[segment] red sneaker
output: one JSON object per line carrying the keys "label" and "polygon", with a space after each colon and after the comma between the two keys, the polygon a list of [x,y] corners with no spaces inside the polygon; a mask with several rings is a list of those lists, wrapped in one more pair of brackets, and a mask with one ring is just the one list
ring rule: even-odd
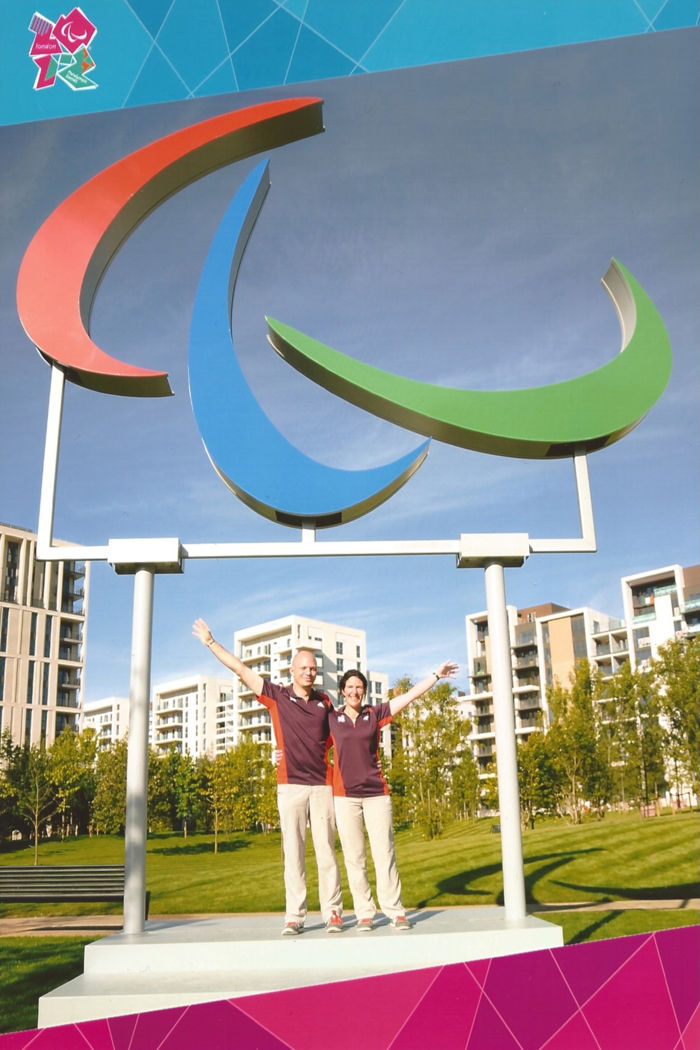
{"label": "red sneaker", "polygon": [[342,932],[344,928],[343,921],[340,914],[336,911],[333,911],[326,923],[326,932],[331,933]]}

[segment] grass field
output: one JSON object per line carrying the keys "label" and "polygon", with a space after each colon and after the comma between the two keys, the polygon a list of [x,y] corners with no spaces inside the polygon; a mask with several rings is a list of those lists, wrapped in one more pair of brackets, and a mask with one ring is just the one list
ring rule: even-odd
{"label": "grass field", "polygon": [[[537,911],[536,905],[590,901],[600,902],[633,899],[684,899],[700,896],[698,877],[698,813],[688,812],[642,820],[638,815],[613,815],[575,827],[562,821],[547,821],[522,836],[528,910]],[[277,832],[266,835],[233,834],[220,843],[220,853],[214,854],[211,836],[154,835],[148,839],[147,879],[153,915],[216,912],[284,911],[280,836]],[[491,833],[491,821],[470,821],[453,824],[441,838],[427,841],[411,829],[396,832],[396,849],[406,908],[440,905],[502,904],[500,835]],[[40,864],[122,863],[124,847],[122,838],[101,836],[74,840],[46,842],[40,846]],[[110,910],[109,906],[0,905],[0,915],[80,913]],[[31,864],[31,848],[0,854],[0,864]],[[315,865],[309,853],[309,897],[311,909],[317,906]]]}
{"label": "grass field", "polygon": [[[697,924],[700,920],[698,910],[662,906],[667,902],[700,897],[698,874],[698,814],[689,812],[644,820],[636,815],[613,815],[575,827],[560,821],[547,821],[522,835],[528,911],[563,926],[565,944]],[[266,836],[235,834],[224,840],[215,856],[211,836],[154,835],[148,841],[147,884],[151,892],[151,915],[260,911],[283,912],[281,841],[278,832]],[[405,907],[502,904],[500,841],[489,820],[454,824],[442,837],[428,842],[414,831],[397,831],[396,844]],[[0,1033],[35,1027],[38,997],[81,972],[85,937],[0,937]],[[125,843],[119,837],[99,837],[41,843],[40,864],[122,863]],[[116,906],[91,904],[71,905],[0,905],[0,916],[48,914],[93,914],[120,911]],[[659,901],[659,908],[585,911],[538,911],[538,905],[638,900]],[[33,860],[29,847],[0,854],[0,864],[28,864]],[[314,859],[309,855],[310,908],[317,907]]]}

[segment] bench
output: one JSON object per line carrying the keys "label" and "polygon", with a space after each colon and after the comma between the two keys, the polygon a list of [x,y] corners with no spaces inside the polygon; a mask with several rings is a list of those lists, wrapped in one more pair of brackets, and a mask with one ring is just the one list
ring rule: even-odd
{"label": "bench", "polygon": [[[0,904],[26,902],[123,902],[125,879],[125,865],[20,866],[0,865]],[[145,917],[149,916],[150,892],[146,892]]]}

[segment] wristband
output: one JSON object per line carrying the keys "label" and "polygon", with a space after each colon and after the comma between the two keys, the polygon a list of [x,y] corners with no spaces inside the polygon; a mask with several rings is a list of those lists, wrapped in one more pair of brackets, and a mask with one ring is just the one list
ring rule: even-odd
{"label": "wristband", "polygon": [[207,647],[211,648],[215,643],[215,639],[212,638],[209,642],[205,643],[207,646]]}
{"label": "wristband", "polygon": [[435,671],[434,671],[432,673],[435,677],[437,682],[438,681],[439,681],[441,676]]}

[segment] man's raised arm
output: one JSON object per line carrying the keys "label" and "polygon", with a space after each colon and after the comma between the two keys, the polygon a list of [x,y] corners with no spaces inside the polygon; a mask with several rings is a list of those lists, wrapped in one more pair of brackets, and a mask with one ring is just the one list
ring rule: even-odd
{"label": "man's raised arm", "polygon": [[192,633],[208,648],[219,661],[227,667],[252,691],[256,697],[261,696],[264,680],[258,673],[250,668],[241,660],[215,640],[207,623],[199,617],[194,623]]}

